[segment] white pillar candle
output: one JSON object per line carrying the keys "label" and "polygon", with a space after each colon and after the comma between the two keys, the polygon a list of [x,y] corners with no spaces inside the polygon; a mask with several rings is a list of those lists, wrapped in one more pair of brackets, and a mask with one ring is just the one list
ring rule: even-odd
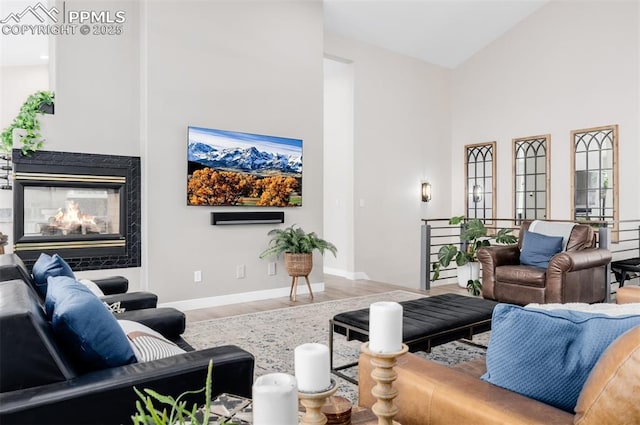
{"label": "white pillar candle", "polygon": [[403,313],[402,306],[395,302],[377,302],[370,305],[369,336],[369,348],[372,352],[383,353],[392,353],[400,351],[402,346],[402,323]]}
{"label": "white pillar candle", "polygon": [[272,373],[257,378],[252,388],[253,404],[253,425],[298,425],[298,402],[296,378],[290,375],[282,373]]}
{"label": "white pillar candle", "polygon": [[295,348],[294,356],[295,374],[300,392],[319,392],[327,390],[330,386],[330,378],[329,351],[327,346],[319,343],[306,343]]}

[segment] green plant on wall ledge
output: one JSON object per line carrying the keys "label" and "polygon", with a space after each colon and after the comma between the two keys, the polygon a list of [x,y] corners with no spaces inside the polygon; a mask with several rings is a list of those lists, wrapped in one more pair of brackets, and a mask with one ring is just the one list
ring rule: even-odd
{"label": "green plant on wall ledge", "polygon": [[28,97],[24,104],[22,105],[18,114],[10,125],[1,132],[0,136],[2,143],[1,150],[10,153],[13,148],[14,130],[19,129],[23,130],[23,134],[19,134],[22,154],[27,155],[42,148],[43,140],[40,131],[40,123],[37,115],[44,114],[45,108],[53,106],[55,94],[50,91],[38,91]]}

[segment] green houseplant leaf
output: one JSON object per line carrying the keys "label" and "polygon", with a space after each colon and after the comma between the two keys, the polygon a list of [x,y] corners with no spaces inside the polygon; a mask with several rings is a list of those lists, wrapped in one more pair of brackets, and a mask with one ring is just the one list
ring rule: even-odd
{"label": "green houseplant leaf", "polygon": [[517,237],[512,234],[511,233],[511,229],[500,229],[497,233],[496,237],[495,238],[497,243],[508,244],[515,244],[517,241]]}
{"label": "green houseplant leaf", "polygon": [[458,254],[458,250],[456,246],[452,245],[447,245],[441,247],[438,253],[438,259],[440,264],[444,267],[448,267],[450,263]]}
{"label": "green houseplant leaf", "polygon": [[38,150],[42,147],[43,143],[38,116],[43,114],[43,105],[53,106],[55,96],[53,92],[49,91],[38,91],[28,97],[24,104],[21,107],[18,114],[9,126],[4,129],[0,134],[1,146],[1,150],[10,153],[13,147],[14,129],[22,129],[23,133],[18,135],[21,143],[22,154],[27,155]]}
{"label": "green houseplant leaf", "polygon": [[[455,259],[457,266],[463,266],[469,263],[477,261],[477,251],[479,248],[491,245],[486,226],[480,219],[471,219],[467,220],[464,216],[454,216],[449,221],[450,225],[461,225],[460,239],[463,250],[459,249],[457,245],[451,244],[445,245],[440,248],[438,252],[438,260],[432,263],[433,280],[437,280],[440,276],[441,268],[449,266],[451,262]],[[517,242],[517,238],[511,233],[511,229],[499,229],[494,239],[497,243],[506,244],[512,244]],[[480,280],[470,280],[467,284],[467,290],[474,295],[480,295],[482,286]]]}
{"label": "green houseplant leaf", "polygon": [[480,296],[482,292],[482,283],[478,280],[472,280],[470,279],[467,283],[467,291],[474,296]]}
{"label": "green houseplant leaf", "polygon": [[295,254],[310,253],[317,249],[322,255],[326,251],[330,251],[335,257],[337,254],[337,248],[331,243],[323,239],[319,238],[315,232],[307,233],[301,228],[295,225],[282,229],[273,229],[267,233],[271,237],[268,248],[261,253],[259,257],[262,258],[273,256],[277,257],[284,253],[291,253]]}
{"label": "green houseplant leaf", "polygon": [[[183,424],[188,421],[191,425],[203,425],[209,423],[212,380],[213,362],[210,361],[208,367],[205,387],[199,390],[191,391],[187,391],[181,394],[176,398],[162,395],[150,389],[145,389],[141,391],[134,387],[134,390],[140,399],[136,403],[136,411],[132,417],[132,421],[134,425],[168,425]],[[205,391],[205,405],[203,408],[203,417],[201,423],[196,415],[200,407],[194,404],[190,410],[186,408],[186,401],[181,399],[190,394],[197,394]],[[153,399],[164,405],[161,412],[154,404]],[[167,414],[167,408],[171,409]],[[223,421],[222,425],[227,422]]]}

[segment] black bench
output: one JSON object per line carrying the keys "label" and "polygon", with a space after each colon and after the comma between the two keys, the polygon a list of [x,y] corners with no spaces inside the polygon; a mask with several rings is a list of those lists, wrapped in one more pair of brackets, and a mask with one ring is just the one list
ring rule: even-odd
{"label": "black bench", "polygon": [[635,273],[640,273],[640,257],[611,262],[611,269],[614,273],[618,282],[619,282],[619,287],[623,287],[626,280],[636,277],[638,275]]}
{"label": "black bench", "polygon": [[[464,338],[470,339],[475,334],[485,332],[491,329],[491,319],[493,310],[497,302],[475,297],[452,294],[444,294],[435,296],[400,302],[403,308],[403,341],[409,348],[410,352],[421,351],[430,352],[432,347]],[[355,380],[339,371],[355,366],[356,362],[333,368],[333,336],[334,332],[345,335],[348,340],[368,341],[369,319],[369,308],[336,314],[329,322],[329,337],[330,365],[332,373],[356,384]]]}

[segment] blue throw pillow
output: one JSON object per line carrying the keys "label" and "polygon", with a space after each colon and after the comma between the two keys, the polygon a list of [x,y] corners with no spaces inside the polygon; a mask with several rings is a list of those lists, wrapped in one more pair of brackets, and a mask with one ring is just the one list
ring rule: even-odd
{"label": "blue throw pillow", "polygon": [[113,315],[98,298],[85,287],[71,278],[64,276],[49,278],[49,289],[47,293],[45,305],[48,314],[51,313],[51,321],[54,333],[61,346],[75,361],[74,365],[81,371],[89,371],[114,367],[131,363],[135,363],[136,359],[128,340],[122,329]]}
{"label": "blue throw pillow", "polygon": [[544,268],[546,269],[551,258],[562,250],[563,237],[549,236],[529,231],[525,231],[520,257],[520,263],[524,265],[529,265]]}
{"label": "blue throw pillow", "polygon": [[563,310],[555,310],[547,311],[524,308],[506,304],[498,304],[494,309],[492,323],[492,331],[486,356],[487,372],[480,378],[496,385],[572,413],[578,397],[587,378],[600,356],[615,339],[626,331],[640,324],[640,315],[608,316],[602,314]]}
{"label": "blue throw pillow", "polygon": [[57,254],[50,256],[42,252],[32,269],[32,272],[36,286],[36,288],[42,297],[45,297],[47,292],[47,285],[48,277],[53,276],[66,276],[75,279],[75,276],[71,268],[66,261]]}

